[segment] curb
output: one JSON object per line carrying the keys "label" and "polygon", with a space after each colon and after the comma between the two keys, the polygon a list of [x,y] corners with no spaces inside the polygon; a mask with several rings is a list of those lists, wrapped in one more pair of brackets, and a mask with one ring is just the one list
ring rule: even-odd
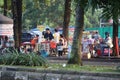
{"label": "curb", "polygon": [[0,69],[0,71],[4,72],[8,71],[13,72],[11,71],[16,72],[28,72],[41,73],[48,73],[57,74],[61,74],[65,75],[63,74],[76,75],[80,75],[89,76],[93,76],[106,77],[119,78],[120,78],[120,73],[115,73],[107,72],[101,73],[103,72],[85,72],[81,71],[83,72],[78,71],[74,71],[62,70],[53,69],[49,70],[51,69],[47,69],[33,68],[25,68],[21,67],[9,66],[1,66]]}

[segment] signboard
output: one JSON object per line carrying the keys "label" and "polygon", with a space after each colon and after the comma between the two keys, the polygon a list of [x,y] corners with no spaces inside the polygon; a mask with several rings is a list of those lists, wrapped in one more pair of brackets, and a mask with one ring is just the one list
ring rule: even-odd
{"label": "signboard", "polygon": [[13,24],[0,24],[0,35],[5,35],[12,36],[13,34]]}
{"label": "signboard", "polygon": [[38,25],[37,28],[42,32],[43,31],[45,27],[42,25]]}

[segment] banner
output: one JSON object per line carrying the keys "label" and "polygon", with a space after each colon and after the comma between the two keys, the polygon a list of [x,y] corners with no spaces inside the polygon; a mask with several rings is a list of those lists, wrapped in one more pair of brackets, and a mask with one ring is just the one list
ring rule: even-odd
{"label": "banner", "polygon": [[38,25],[37,28],[42,32],[45,28],[43,25]]}
{"label": "banner", "polygon": [[0,24],[0,35],[5,35],[12,36],[13,34],[13,24]]}

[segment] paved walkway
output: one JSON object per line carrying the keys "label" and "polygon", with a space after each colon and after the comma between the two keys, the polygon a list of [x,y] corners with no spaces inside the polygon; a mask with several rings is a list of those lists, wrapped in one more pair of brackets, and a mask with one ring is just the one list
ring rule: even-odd
{"label": "paved walkway", "polygon": [[[108,57],[99,57],[101,58],[96,58],[86,59],[82,59],[83,63],[83,65],[96,65],[109,66],[120,66],[120,58],[113,58],[109,59]],[[48,61],[51,63],[56,63],[54,64],[63,63],[67,63],[68,59],[66,56],[61,57],[63,58],[57,57],[48,57]]]}

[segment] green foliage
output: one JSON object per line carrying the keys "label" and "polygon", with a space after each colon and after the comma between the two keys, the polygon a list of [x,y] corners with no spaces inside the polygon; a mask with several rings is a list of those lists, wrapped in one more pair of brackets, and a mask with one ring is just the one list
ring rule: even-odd
{"label": "green foliage", "polygon": [[4,2],[3,0],[0,0],[0,7],[3,6]]}
{"label": "green foliage", "polygon": [[[100,16],[102,12],[102,10],[100,9],[94,11],[94,15],[92,10],[91,7],[87,8],[89,9],[85,9],[86,11],[85,10],[84,21],[84,28],[94,27],[98,27],[99,25]],[[75,14],[76,16],[75,9],[76,11],[75,4],[76,6],[75,2],[72,2],[72,8],[71,6],[72,11],[71,16],[71,20],[70,25],[74,26],[75,24]],[[78,0],[76,0],[76,1],[77,1]],[[90,2],[89,1],[89,3],[90,3]],[[88,7],[88,6],[87,5],[87,7]]]}
{"label": "green foliage", "polygon": [[[11,4],[11,0],[7,0],[7,15],[8,17],[12,17]],[[3,15],[4,11],[4,0],[0,0],[0,15],[2,13]]]}
{"label": "green foliage", "polygon": [[[64,9],[64,5],[65,1],[63,0],[30,0],[26,1],[28,0],[23,0],[22,9],[23,13],[22,11],[22,26],[23,28],[21,29],[28,30],[32,28],[32,27],[36,27],[38,25],[45,25],[45,26],[47,25],[51,27],[62,26],[63,24]],[[85,27],[92,27],[96,26],[94,27],[98,26],[99,21],[98,18],[99,17],[98,14],[100,14],[96,11],[94,15],[90,14],[92,13],[89,9],[87,13],[86,11]],[[75,24],[75,7],[76,3],[74,3],[74,0],[72,0],[71,7],[72,12],[71,13],[71,18],[70,22],[69,26],[70,25],[74,26]],[[12,16],[11,9],[10,11],[11,5],[10,7],[11,1],[12,0],[8,0],[8,9],[9,7],[7,14],[8,12],[8,16]],[[4,4],[3,0],[1,0],[0,4],[1,3],[2,3],[1,6],[0,14],[1,13],[3,13],[3,2]],[[92,16],[95,19],[91,19]],[[88,16],[89,15],[91,16]]]}
{"label": "green foliage", "polygon": [[23,28],[27,27],[25,28],[30,29],[32,27],[36,27],[37,25],[41,25],[45,24],[43,25],[48,25],[52,27],[54,27],[58,25],[61,25],[63,22],[63,18],[64,10],[63,6],[64,8],[64,3],[63,5],[64,1],[62,0],[53,0],[51,1],[47,0],[45,1],[41,0],[37,0],[37,3],[36,0],[32,0],[26,1],[24,0],[23,3],[24,7],[23,18]]}
{"label": "green foliage", "polygon": [[120,8],[119,4],[120,6],[120,1],[116,0],[115,1],[111,0],[91,0],[91,3],[90,3],[92,7],[93,12],[94,11],[97,9],[103,8],[102,9],[103,11],[101,17],[103,17],[107,19],[113,18],[114,17],[118,17],[116,16],[120,15]]}
{"label": "green foliage", "polygon": [[48,65],[48,63],[46,59],[39,55],[38,55],[35,53],[24,54],[20,53],[16,50],[11,50],[13,51],[9,51],[9,53],[4,55],[1,55],[0,58],[0,64],[9,65],[18,65],[31,66],[44,66]]}
{"label": "green foliage", "polygon": [[96,10],[93,15],[92,12],[91,8],[89,9],[88,10],[85,14],[85,18],[84,16],[85,20],[84,19],[85,23],[85,25],[84,23],[85,28],[94,27],[99,27],[99,23],[101,12],[101,10]]}
{"label": "green foliage", "polygon": [[[64,9],[64,5],[65,1],[63,0],[28,0],[30,1],[23,0],[22,8],[23,10],[22,15],[23,13],[22,20],[22,25],[23,29],[28,30],[32,28],[32,27],[36,27],[38,25],[49,25],[51,27],[55,27],[59,25],[62,26],[63,24]],[[95,12],[93,16],[91,13],[94,12],[90,10],[89,9],[87,13],[86,11],[85,18],[86,18],[85,21],[85,28],[90,27],[95,27],[99,25],[99,17],[98,15],[100,14],[99,11],[94,11]],[[71,13],[71,18],[70,25],[74,26],[75,24],[75,7],[76,3],[74,3],[74,0],[72,0],[71,7],[72,12]],[[8,8],[9,8],[8,12],[8,16],[12,16],[12,14],[10,9],[11,5],[10,7],[11,2],[12,1],[8,0]],[[88,1],[89,5],[94,2],[90,1],[92,0],[86,0],[85,1],[85,2],[87,1]],[[0,13],[4,13],[3,12],[3,7],[1,7]],[[3,6],[3,2],[4,4],[3,0],[0,1],[1,6]],[[75,0],[77,1],[81,1],[81,0]],[[94,0],[92,1],[96,2],[96,0]],[[83,1],[84,3],[84,1],[82,0]],[[2,9],[2,12],[1,11]]]}

